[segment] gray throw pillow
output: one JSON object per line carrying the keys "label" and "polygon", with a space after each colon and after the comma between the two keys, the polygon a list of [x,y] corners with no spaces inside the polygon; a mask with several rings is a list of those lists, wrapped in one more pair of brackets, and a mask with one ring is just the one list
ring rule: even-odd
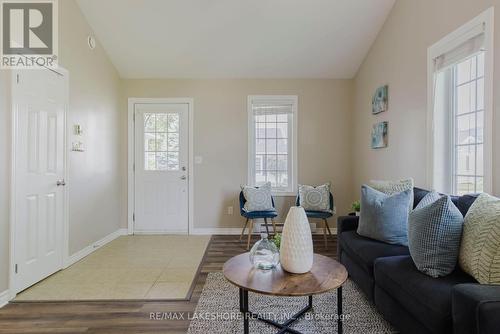
{"label": "gray throw pillow", "polygon": [[271,187],[271,183],[267,183],[259,187],[245,186],[240,187],[247,202],[244,205],[244,209],[249,212],[254,211],[270,211],[274,210],[272,202]]}
{"label": "gray throw pillow", "polygon": [[442,196],[435,192],[431,192],[425,196],[413,211],[409,214],[409,225],[408,230],[409,248],[410,254],[418,270],[427,275],[434,277],[445,276],[449,274],[455,269],[457,262],[460,248],[460,244],[464,219],[461,213],[451,200],[449,196]]}
{"label": "gray throw pillow", "polygon": [[307,185],[299,185],[299,190],[300,206],[307,210],[312,211],[316,211],[331,212],[330,207],[330,182],[320,186],[315,187]]}
{"label": "gray throw pillow", "polygon": [[363,184],[361,191],[361,209],[359,223],[357,231],[360,235],[391,244],[397,244],[406,246],[408,241],[407,237],[408,208],[413,192],[409,189],[392,195],[388,195]]}

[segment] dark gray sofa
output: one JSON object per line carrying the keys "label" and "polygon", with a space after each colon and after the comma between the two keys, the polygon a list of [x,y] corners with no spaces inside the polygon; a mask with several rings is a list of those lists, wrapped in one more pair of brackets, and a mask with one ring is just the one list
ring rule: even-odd
{"label": "dark gray sofa", "polygon": [[[388,244],[357,235],[358,217],[354,216],[339,217],[337,226],[338,240],[338,258],[347,268],[350,277],[376,306],[380,313],[402,333],[424,334],[428,333],[439,334],[444,333],[467,334],[500,334],[500,285],[481,285],[457,266],[453,273],[445,277],[433,278],[418,271],[411,258],[407,247]],[[453,196],[452,200],[464,216],[478,195],[466,195],[464,196]],[[429,191],[414,187],[414,207]]]}

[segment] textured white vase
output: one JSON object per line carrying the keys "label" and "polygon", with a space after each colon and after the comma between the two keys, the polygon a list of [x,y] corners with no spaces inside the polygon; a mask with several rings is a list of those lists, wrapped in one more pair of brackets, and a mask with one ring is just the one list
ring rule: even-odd
{"label": "textured white vase", "polygon": [[302,207],[291,207],[286,218],[283,229],[280,250],[280,260],[282,268],[288,272],[300,274],[308,272],[312,268],[313,262],[313,245],[311,232],[308,220],[305,212]]}

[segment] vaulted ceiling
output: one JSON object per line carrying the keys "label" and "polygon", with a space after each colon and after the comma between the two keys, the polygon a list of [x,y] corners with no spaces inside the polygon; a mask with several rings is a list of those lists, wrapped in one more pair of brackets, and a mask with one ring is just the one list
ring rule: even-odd
{"label": "vaulted ceiling", "polygon": [[356,73],[396,0],[142,0],[78,0],[79,6],[111,60],[123,78],[352,78]]}

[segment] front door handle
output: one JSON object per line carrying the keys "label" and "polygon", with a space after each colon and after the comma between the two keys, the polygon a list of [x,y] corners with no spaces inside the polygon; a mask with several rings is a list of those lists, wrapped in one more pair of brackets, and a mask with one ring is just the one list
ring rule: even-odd
{"label": "front door handle", "polygon": [[60,180],[59,179],[56,183],[57,186],[65,186],[66,184],[64,179]]}
{"label": "front door handle", "polygon": [[180,177],[181,180],[185,180],[188,178],[184,175]]}

